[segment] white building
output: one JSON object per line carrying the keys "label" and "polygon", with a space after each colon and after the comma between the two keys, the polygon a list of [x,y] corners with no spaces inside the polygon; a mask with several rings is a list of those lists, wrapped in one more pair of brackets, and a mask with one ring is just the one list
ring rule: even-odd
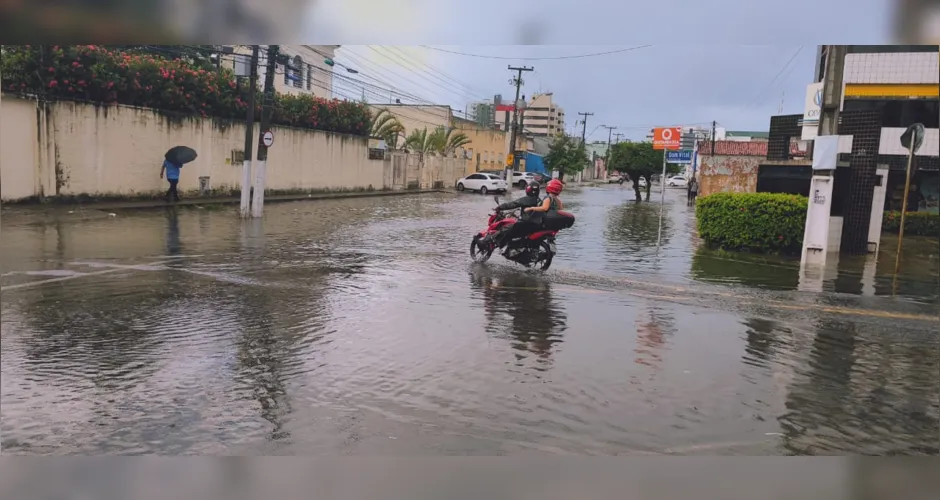
{"label": "white building", "polygon": [[[339,45],[280,45],[280,53],[289,59],[290,67],[280,64],[276,65],[275,91],[285,94],[309,94],[324,98],[333,98],[333,68],[324,61],[332,60]],[[248,75],[251,52],[250,46],[233,46],[234,54],[222,58],[238,75]],[[258,74],[259,90],[263,85],[266,68],[266,46],[261,46]]]}

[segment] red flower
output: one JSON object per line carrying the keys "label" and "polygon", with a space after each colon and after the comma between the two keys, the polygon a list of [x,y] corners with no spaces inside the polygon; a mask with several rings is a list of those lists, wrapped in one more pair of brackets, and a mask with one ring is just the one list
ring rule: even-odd
{"label": "red flower", "polygon": [[49,73],[53,73],[55,72],[55,68],[53,67],[49,67],[48,70]]}
{"label": "red flower", "polygon": [[58,83],[56,80],[53,80],[49,81],[48,85],[50,88],[55,87],[59,84]]}
{"label": "red flower", "polygon": [[69,84],[69,80],[65,79],[64,81],[63,79],[63,84],[67,84],[65,85]]}
{"label": "red flower", "polygon": [[106,88],[110,89],[114,86],[114,82],[108,82],[106,86]]}
{"label": "red flower", "polygon": [[87,83],[83,80],[80,80],[76,83],[80,86],[85,86],[86,84]]}

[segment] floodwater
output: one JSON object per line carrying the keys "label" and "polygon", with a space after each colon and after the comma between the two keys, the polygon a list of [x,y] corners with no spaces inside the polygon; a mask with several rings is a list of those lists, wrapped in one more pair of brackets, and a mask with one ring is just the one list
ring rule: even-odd
{"label": "floodwater", "polygon": [[109,213],[83,210],[42,213],[4,209],[2,225],[2,357],[0,443],[5,454],[423,455],[630,454],[939,454],[938,242],[912,239],[906,242],[902,278],[891,279],[894,260],[889,241],[879,261],[843,258],[833,274],[807,281],[793,260],[735,255],[701,249],[682,191],[668,192],[666,205],[632,202],[632,189],[612,186],[565,192],[566,207],[577,215],[577,225],[560,235],[554,267],[545,274],[524,270],[496,256],[484,266],[470,262],[468,245],[494,203],[488,196],[448,194],[269,204],[263,221],[239,221],[235,208],[189,207]]}

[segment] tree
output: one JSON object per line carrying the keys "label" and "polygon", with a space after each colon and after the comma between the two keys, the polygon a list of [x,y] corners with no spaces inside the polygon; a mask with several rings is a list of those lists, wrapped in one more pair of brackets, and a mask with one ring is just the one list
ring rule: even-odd
{"label": "tree", "polygon": [[218,46],[212,45],[118,45],[109,47],[133,54],[146,54],[161,57],[170,60],[184,60],[192,66],[200,69],[211,70],[216,69],[219,55],[219,50]]}
{"label": "tree", "polygon": [[627,174],[633,182],[636,201],[641,201],[642,197],[638,180],[643,177],[646,181],[646,200],[649,201],[653,175],[661,171],[663,156],[662,152],[654,150],[651,142],[624,142],[612,145],[611,156],[609,170]]}
{"label": "tree", "polygon": [[583,144],[570,137],[562,135],[557,137],[550,146],[550,150],[544,160],[550,170],[557,170],[559,173],[559,180],[563,180],[565,174],[573,175],[581,171],[587,166],[588,158]]}
{"label": "tree", "polygon": [[446,156],[453,154],[459,148],[471,143],[467,135],[454,128],[446,128],[442,126],[436,129],[432,134],[432,141],[435,151]]}
{"label": "tree", "polygon": [[404,127],[397,118],[388,109],[381,109],[371,120],[370,136],[384,139],[389,148],[393,149],[397,148],[399,135],[405,131]]}
{"label": "tree", "polygon": [[404,146],[420,154],[422,161],[425,154],[429,153],[436,150],[434,133],[429,133],[426,127],[422,129],[415,129],[405,138]]}

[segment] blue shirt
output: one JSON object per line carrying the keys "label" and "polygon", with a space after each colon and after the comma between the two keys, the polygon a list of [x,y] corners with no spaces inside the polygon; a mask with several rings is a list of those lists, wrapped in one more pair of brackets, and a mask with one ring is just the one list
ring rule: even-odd
{"label": "blue shirt", "polygon": [[166,171],[166,178],[169,180],[178,180],[180,175],[180,169],[183,167],[167,160],[165,160],[163,165]]}

